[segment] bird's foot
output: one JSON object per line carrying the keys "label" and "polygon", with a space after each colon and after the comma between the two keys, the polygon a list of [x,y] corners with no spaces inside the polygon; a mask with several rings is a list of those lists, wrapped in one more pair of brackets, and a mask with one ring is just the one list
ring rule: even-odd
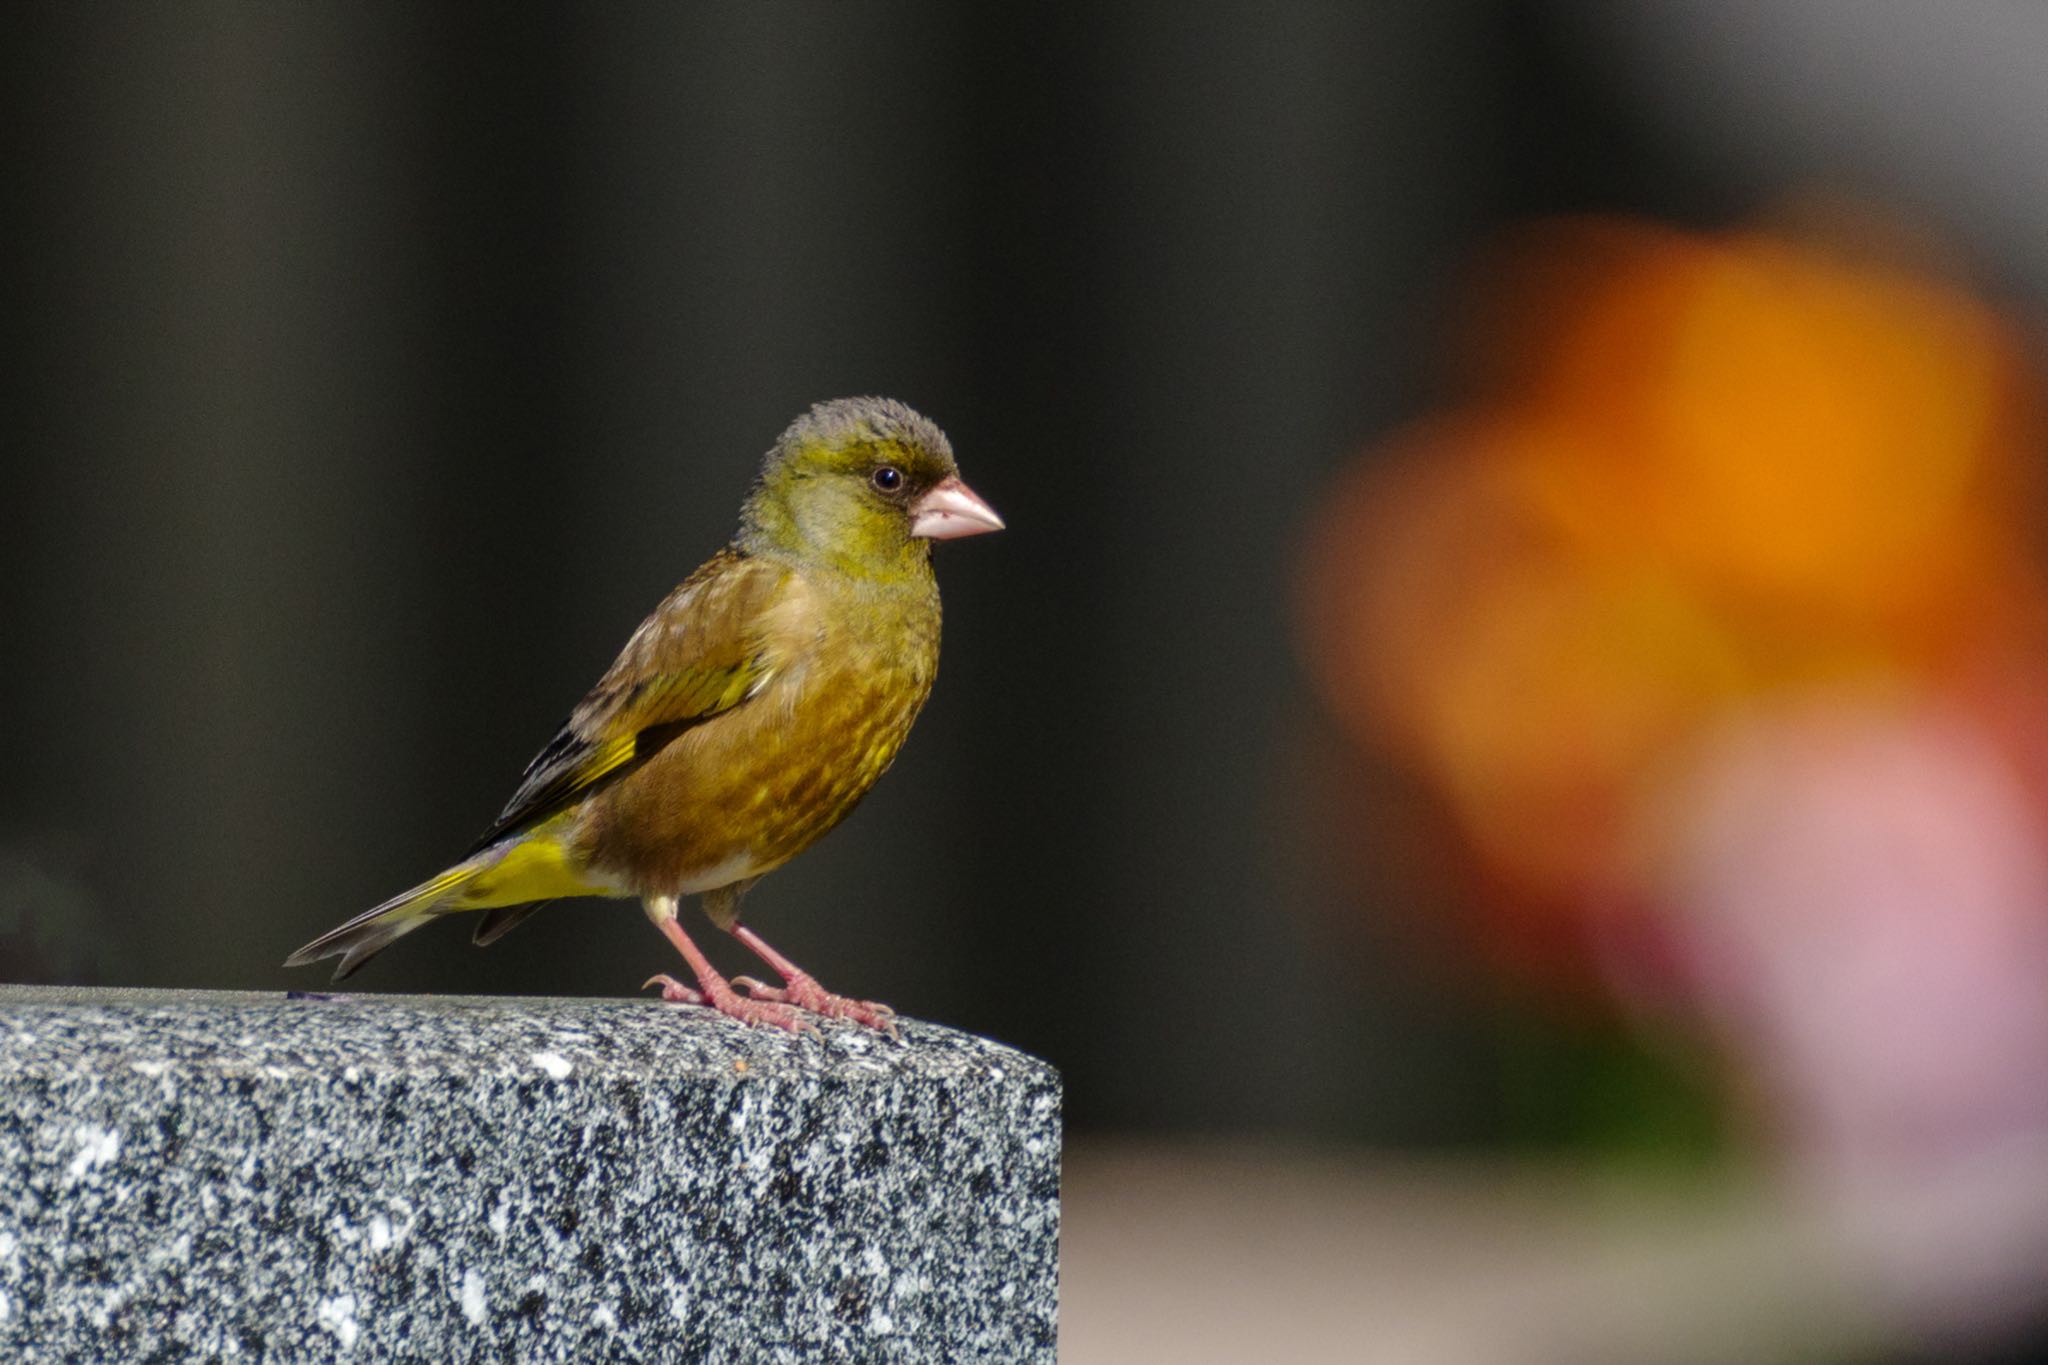
{"label": "bird's foot", "polygon": [[715,976],[700,982],[698,989],[687,985],[666,974],[657,974],[644,983],[642,988],[659,985],[662,999],[668,1002],[704,1006],[747,1024],[768,1024],[795,1033],[813,1030],[797,1008],[769,1000],[741,996],[723,979]]}
{"label": "bird's foot", "polygon": [[747,976],[733,978],[731,985],[745,990],[752,1001],[796,1009],[828,1017],[845,1019],[899,1038],[894,1009],[884,1004],[842,996],[824,990],[814,978],[802,971],[790,973],[784,986],[776,987]]}

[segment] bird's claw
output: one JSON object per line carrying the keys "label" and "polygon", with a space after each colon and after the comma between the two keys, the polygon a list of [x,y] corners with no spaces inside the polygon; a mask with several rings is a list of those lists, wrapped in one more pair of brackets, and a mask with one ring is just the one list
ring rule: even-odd
{"label": "bird's claw", "polygon": [[859,1000],[827,992],[808,974],[796,974],[783,987],[771,986],[751,976],[734,977],[730,985],[747,991],[750,1000],[801,1010],[831,1018],[845,1019],[900,1039],[893,1009],[883,1003]]}
{"label": "bird's claw", "polygon": [[642,989],[659,984],[662,999],[669,1002],[704,1006],[748,1025],[766,1024],[797,1033],[814,1031],[798,1009],[786,1004],[738,995],[723,981],[703,983],[708,989],[692,988],[665,974],[657,974],[644,983]]}
{"label": "bird's claw", "polygon": [[709,1003],[703,993],[683,984],[668,974],[657,974],[642,983],[641,990],[657,985],[661,987],[662,1000],[672,1003],[684,1003],[702,1005]]}

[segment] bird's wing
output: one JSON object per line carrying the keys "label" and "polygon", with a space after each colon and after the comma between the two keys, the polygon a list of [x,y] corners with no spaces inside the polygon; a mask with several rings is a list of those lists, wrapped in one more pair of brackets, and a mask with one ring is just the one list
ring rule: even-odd
{"label": "bird's wing", "polygon": [[765,656],[759,625],[789,576],[787,569],[727,549],[714,556],[677,588],[635,632],[616,661],[524,771],[520,785],[496,822],[473,847],[473,852],[556,813],[646,759],[681,732],[744,703],[764,685],[774,668]]}

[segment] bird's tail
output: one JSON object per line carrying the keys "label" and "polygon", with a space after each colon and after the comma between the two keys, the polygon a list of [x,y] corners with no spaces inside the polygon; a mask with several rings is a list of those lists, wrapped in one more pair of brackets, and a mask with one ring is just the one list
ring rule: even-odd
{"label": "bird's tail", "polygon": [[546,825],[495,843],[430,879],[353,918],[294,952],[283,965],[296,968],[336,955],[342,959],[332,979],[338,981],[350,975],[377,952],[429,920],[447,914],[519,905],[566,896],[609,894],[609,889],[591,880],[575,867],[567,845]]}

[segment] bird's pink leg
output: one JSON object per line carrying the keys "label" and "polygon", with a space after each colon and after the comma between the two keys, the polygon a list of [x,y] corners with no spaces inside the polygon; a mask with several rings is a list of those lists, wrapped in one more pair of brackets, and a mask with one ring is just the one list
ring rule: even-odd
{"label": "bird's pink leg", "polygon": [[738,995],[678,924],[674,897],[648,897],[643,905],[648,916],[678,950],[696,977],[697,985],[694,989],[665,974],[657,974],[642,985],[660,985],[664,1001],[702,1005],[745,1023],[767,1023],[796,1033],[810,1029],[796,1008],[764,998],[756,999]]}
{"label": "bird's pink leg", "polygon": [[750,977],[735,977],[730,984],[746,990],[752,1000],[789,1006],[830,1017],[843,1018],[899,1037],[891,1007],[877,1002],[856,1000],[825,991],[818,982],[745,926],[734,925],[732,935],[762,959],[787,984],[777,988]]}

